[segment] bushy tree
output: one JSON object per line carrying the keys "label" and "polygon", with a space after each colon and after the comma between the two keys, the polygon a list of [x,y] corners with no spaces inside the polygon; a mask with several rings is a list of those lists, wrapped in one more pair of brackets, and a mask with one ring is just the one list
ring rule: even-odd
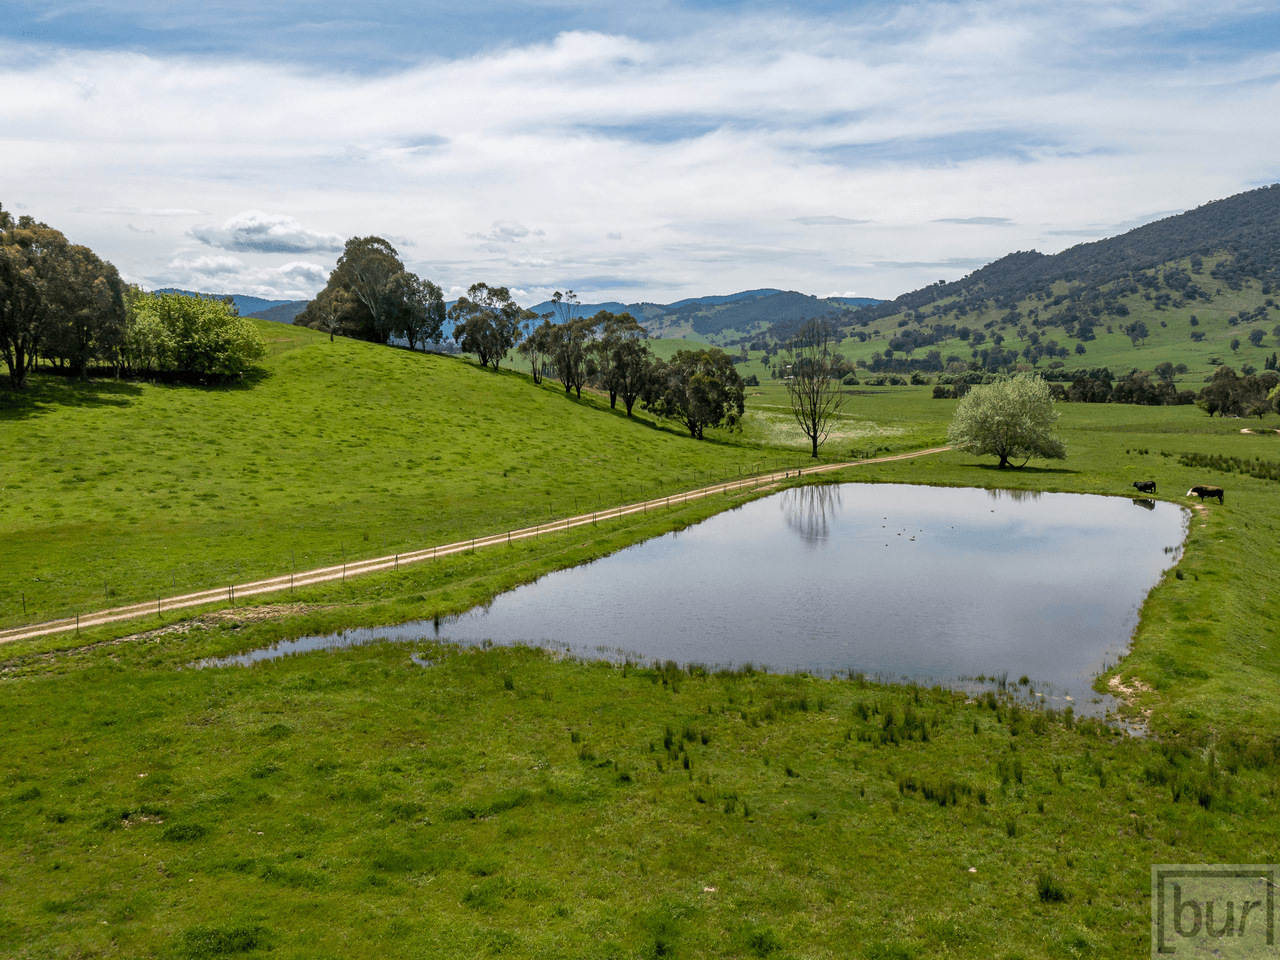
{"label": "bushy tree", "polygon": [[123,346],[123,358],[128,368],[136,373],[173,372],[203,376],[240,376],[266,354],[266,345],[253,322],[238,316],[228,302],[173,294],[145,293],[136,290],[131,297],[131,315]]}
{"label": "bushy tree", "polygon": [[406,270],[394,246],[380,236],[350,238],[325,287],[294,320],[294,324],[329,332],[331,340],[338,334],[384,344],[393,336],[406,338],[411,348],[440,338],[445,318],[443,294],[437,285]]}
{"label": "bushy tree", "polygon": [[695,439],[703,439],[705,427],[736,427],[745,411],[745,394],[743,382],[728,354],[717,348],[692,351],[679,350],[669,362],[657,362],[642,402],[645,407],[663,417],[673,419],[685,425]]}
{"label": "bushy tree", "polygon": [[407,341],[411,350],[420,342],[425,346],[427,342],[440,340],[446,316],[443,294],[440,288],[431,281],[422,279],[412,272],[403,271],[389,280],[384,289],[386,322],[393,336],[402,337]]}
{"label": "bushy tree", "polygon": [[1211,382],[1202,389],[1195,403],[1211,417],[1216,413],[1222,416],[1242,416],[1251,412],[1258,404],[1266,399],[1268,387],[1260,378],[1247,375],[1241,378],[1231,366],[1221,365],[1215,370]]}
{"label": "bushy tree", "polygon": [[448,312],[448,316],[455,324],[453,336],[462,350],[476,354],[483,367],[492,364],[495,371],[510,349],[518,344],[523,334],[522,323],[535,316],[515,303],[507,287],[491,287],[483,283],[476,283],[469,288],[466,296],[460,298]]}
{"label": "bushy tree", "polygon": [[1048,384],[1032,374],[1022,374],[1007,381],[975,387],[959,402],[948,433],[949,443],[962,450],[979,455],[998,456],[1000,470],[1012,466],[1012,461],[1021,459],[1023,467],[1031,458],[1062,459],[1066,456],[1064,444],[1051,428],[1058,418]]}
{"label": "bushy tree", "polygon": [[90,363],[96,360],[116,359],[124,332],[124,286],[115,268],[96,256],[88,247],[71,244],[62,233],[25,215],[16,221],[0,206],[0,344],[13,388],[21,389],[40,356],[67,366],[77,376],[85,376]]}
{"label": "bushy tree", "polygon": [[328,287],[344,290],[367,310],[368,325],[356,332],[360,338],[385,344],[392,333],[393,318],[398,302],[393,293],[393,281],[406,270],[394,246],[381,237],[350,238],[329,279]]}

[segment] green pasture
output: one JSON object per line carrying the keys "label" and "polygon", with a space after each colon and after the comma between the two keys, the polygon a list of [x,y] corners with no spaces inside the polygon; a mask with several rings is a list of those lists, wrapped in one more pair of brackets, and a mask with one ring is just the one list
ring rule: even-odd
{"label": "green pasture", "polygon": [[675,424],[657,423],[640,411],[631,419],[595,394],[569,398],[555,381],[535,388],[526,374],[504,368],[495,374],[462,359],[384,348],[263,321],[273,351],[260,376],[244,384],[208,388],[108,381],[84,384],[38,375],[26,394],[0,393],[0,429],[8,440],[0,469],[0,578],[0,625],[7,626],[189,591],[480,536],[686,489],[779,463],[786,450],[767,449],[739,434],[716,433],[696,444]]}
{"label": "green pasture", "polygon": [[[833,479],[1132,495],[1133,480],[1156,479],[1160,497],[1190,506],[1185,554],[1146,600],[1130,654],[1113,673],[1137,693],[1129,712],[1153,731],[1147,738],[1027,706],[1032,691],[1012,680],[986,697],[841,679],[579,663],[536,651],[379,644],[243,666],[192,668],[196,663],[303,635],[449,615],[523,582],[702,519],[740,499],[717,498],[283,596],[0,647],[0,955],[18,957],[917,957],[1147,956],[1150,864],[1269,860],[1280,777],[1280,627],[1273,602],[1280,508],[1276,481],[1180,463],[1183,454],[1230,455],[1243,465],[1280,461],[1280,435],[1240,433],[1259,423],[1208,418],[1199,409],[1062,404],[1067,460],[1001,472],[987,459],[956,452],[848,468]],[[675,427],[612,412],[600,397],[566,398],[557,382],[538,388],[520,371],[486,372],[465,361],[340,341],[275,324],[273,352],[256,382],[225,389],[37,379],[30,397],[0,396],[7,455],[0,467],[4,624],[186,589],[453,540],[694,486],[753,467],[807,462],[798,434],[788,433],[779,383],[751,390],[744,431],[694,442]],[[930,387],[852,388],[825,457],[910,451],[942,443],[956,401],[932,400]],[[1223,485],[1226,503],[1187,501],[1193,483]]]}
{"label": "green pasture", "polygon": [[[1150,862],[1249,861],[1273,839],[1274,766],[1260,767],[1256,744],[1149,743],[1016,708],[1003,699],[972,703],[946,692],[761,674],[710,676],[563,662],[526,650],[453,650],[383,645],[240,668],[182,670],[188,650],[138,642],[107,656],[86,654],[74,670],[7,684],[0,826],[8,854],[0,871],[0,950],[12,957],[718,957],[1135,957],[1145,954]],[[231,650],[246,638],[216,630],[194,646]]]}

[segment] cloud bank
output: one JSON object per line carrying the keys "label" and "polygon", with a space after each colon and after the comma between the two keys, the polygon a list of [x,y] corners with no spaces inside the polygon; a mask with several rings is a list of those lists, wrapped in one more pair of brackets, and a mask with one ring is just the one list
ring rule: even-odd
{"label": "cloud bank", "polygon": [[234,215],[222,224],[197,224],[188,231],[189,236],[207,245],[233,251],[251,251],[293,254],[342,251],[344,239],[335,234],[326,234],[308,230],[292,217],[266,214],[254,209]]}
{"label": "cloud bank", "polygon": [[[669,31],[606,3],[589,23],[545,9],[539,24],[496,44],[363,71],[312,59],[298,66],[254,53],[215,56],[159,44],[147,55],[113,43],[0,41],[0,124],[5,207],[29,210],[150,284],[195,287],[206,281],[280,299],[316,290],[349,236],[391,236],[412,269],[449,289],[479,281],[518,288],[536,302],[556,289],[593,287],[601,298],[660,300],[768,286],[811,291],[852,290],[883,297],[964,272],[1017,248],[1054,252],[1077,240],[1112,235],[1155,210],[1182,210],[1280,178],[1273,144],[1280,139],[1280,34],[1256,7],[1153,0],[1043,4],[974,1],[866,6],[828,15],[821,6],[672,7]],[[374,7],[386,37],[405,27],[387,7]],[[101,34],[110,37],[114,5],[106,2]],[[188,7],[184,22],[196,30],[204,13]]]}

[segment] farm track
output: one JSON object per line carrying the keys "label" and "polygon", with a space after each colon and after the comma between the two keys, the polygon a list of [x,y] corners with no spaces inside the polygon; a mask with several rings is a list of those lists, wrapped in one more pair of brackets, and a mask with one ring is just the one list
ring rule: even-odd
{"label": "farm track", "polygon": [[231,585],[118,607],[80,616],[0,630],[0,643],[56,634],[188,608],[226,602],[232,604],[238,599],[285,591],[300,587],[374,573],[395,570],[402,566],[567,530],[603,519],[617,519],[654,509],[748,489],[767,488],[792,477],[826,473],[851,467],[909,459],[943,452],[951,448],[943,446],[897,455],[804,468],[730,481],[669,496],[584,514],[531,527],[414,551],[332,566],[235,585]]}

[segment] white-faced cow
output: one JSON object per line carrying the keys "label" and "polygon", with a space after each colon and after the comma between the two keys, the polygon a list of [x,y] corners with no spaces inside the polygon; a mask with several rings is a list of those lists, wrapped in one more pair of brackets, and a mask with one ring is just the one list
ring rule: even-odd
{"label": "white-faced cow", "polygon": [[1221,487],[1204,485],[1196,485],[1187,492],[1186,496],[1198,496],[1202,501],[1207,498],[1217,498],[1221,505],[1224,501],[1224,492]]}
{"label": "white-faced cow", "polygon": [[1134,481],[1133,486],[1139,493],[1148,493],[1152,494],[1156,493],[1156,482],[1152,480]]}

